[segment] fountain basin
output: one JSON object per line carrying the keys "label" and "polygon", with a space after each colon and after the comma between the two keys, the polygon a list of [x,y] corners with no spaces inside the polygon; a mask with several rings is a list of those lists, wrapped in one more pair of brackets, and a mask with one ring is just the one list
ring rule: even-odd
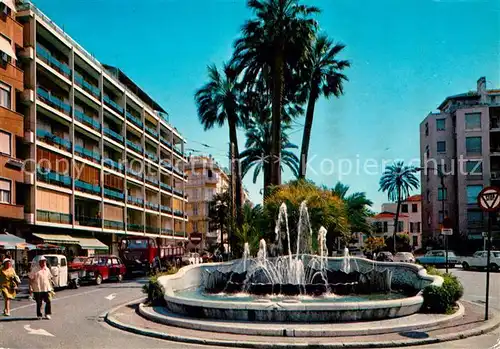
{"label": "fountain basin", "polygon": [[[251,295],[239,294],[228,296],[203,295],[203,274],[207,272],[216,272],[222,270],[233,270],[240,261],[185,266],[177,274],[159,277],[159,281],[164,289],[167,308],[172,312],[199,318],[206,318],[247,321],[292,322],[339,322],[386,319],[410,315],[419,311],[423,302],[421,291],[424,287],[431,284],[439,286],[443,283],[441,277],[428,275],[423,267],[414,264],[400,263],[375,262],[361,258],[351,258],[350,263],[362,273],[367,273],[371,270],[391,270],[391,283],[395,289],[411,288],[418,292],[415,296],[409,297],[394,293],[374,296],[364,295],[337,296],[316,298],[312,297],[282,296],[277,297],[267,296],[268,302],[262,302],[262,295],[257,294]],[[328,266],[330,270],[339,270],[343,258],[328,258]]]}

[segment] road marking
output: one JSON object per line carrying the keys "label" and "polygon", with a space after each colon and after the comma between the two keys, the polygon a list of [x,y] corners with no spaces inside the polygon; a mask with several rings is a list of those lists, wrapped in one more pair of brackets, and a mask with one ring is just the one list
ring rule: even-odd
{"label": "road marking", "polygon": [[[88,291],[61,297],[57,297],[52,300],[52,303],[62,300],[78,296],[80,296],[93,293],[95,292],[102,291],[102,289],[98,288],[93,290]],[[11,309],[11,311],[14,311],[30,307],[34,307],[36,304],[37,303],[33,303]]]}
{"label": "road marking", "polygon": [[109,295],[104,298],[108,300],[113,300],[117,295],[116,293],[113,293]]}
{"label": "road marking", "polygon": [[25,325],[24,328],[27,332],[28,330],[28,334],[39,335],[54,337],[54,335],[50,333],[43,329],[31,329],[30,325]]}

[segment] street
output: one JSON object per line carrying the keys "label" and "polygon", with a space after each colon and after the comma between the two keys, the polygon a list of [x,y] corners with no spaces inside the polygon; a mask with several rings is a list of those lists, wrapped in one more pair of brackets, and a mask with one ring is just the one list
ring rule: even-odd
{"label": "street", "polygon": [[[128,280],[121,283],[104,283],[99,286],[84,286],[76,290],[62,290],[58,292],[53,302],[53,315],[52,320],[35,320],[35,303],[25,298],[18,299],[12,303],[12,318],[0,318],[0,348],[48,348],[52,349],[63,348],[166,348],[199,348],[212,349],[212,347],[170,342],[132,334],[115,329],[104,323],[103,317],[106,312],[117,306],[143,297],[141,289],[147,278]],[[475,271],[464,271],[460,269],[452,269],[453,273],[459,277],[465,288],[464,299],[476,302],[484,302],[485,292],[485,272]],[[500,309],[500,273],[491,273],[491,307]],[[475,347],[479,349],[490,348],[498,336],[498,330],[481,340],[479,336],[474,338]],[[444,347],[460,348],[460,342],[450,342]],[[429,349],[437,346],[431,345]]]}

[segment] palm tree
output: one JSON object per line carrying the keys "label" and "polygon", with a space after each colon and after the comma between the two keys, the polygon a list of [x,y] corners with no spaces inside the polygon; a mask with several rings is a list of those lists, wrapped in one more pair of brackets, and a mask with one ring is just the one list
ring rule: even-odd
{"label": "palm tree", "polygon": [[310,138],[313,121],[315,105],[321,95],[328,99],[332,95],[338,97],[343,94],[343,82],[348,80],[346,76],[341,72],[351,64],[345,60],[337,60],[336,56],[344,49],[345,45],[341,44],[335,44],[325,35],[319,35],[312,44],[312,47],[306,61],[306,66],[305,71],[309,81],[307,86],[308,94],[308,100],[305,123],[302,142],[299,173],[301,178],[305,178],[307,169],[306,167],[310,142]]}
{"label": "palm tree", "polygon": [[[224,64],[221,73],[215,65],[208,66],[208,82],[199,89],[195,94],[195,98],[199,119],[203,126],[205,131],[211,129],[217,124],[221,128],[226,122],[229,127],[229,139],[234,151],[234,158],[239,160],[239,154],[237,136],[237,127],[241,126],[239,95],[239,90],[237,86],[237,72],[228,64]],[[241,204],[242,206],[242,187],[240,170],[240,166],[235,166],[235,192],[236,220],[239,227],[242,223]]]}
{"label": "palm tree", "polygon": [[271,179],[270,183],[276,185],[281,183],[280,159],[279,155],[281,147],[281,128],[284,97],[289,95],[284,88],[285,80],[304,58],[310,41],[314,34],[317,26],[316,22],[310,16],[319,12],[317,8],[300,4],[298,0],[248,0],[248,7],[255,12],[255,18],[246,22],[242,29],[242,37],[235,42],[235,50],[233,60],[239,67],[239,71],[243,73],[243,83],[247,89],[253,90],[253,84],[262,76],[266,81],[266,89],[272,93],[272,111],[271,144],[270,155],[272,160],[270,165]]}
{"label": "palm tree", "polygon": [[397,207],[394,221],[393,244],[394,253],[396,250],[396,235],[398,228],[400,207],[402,202],[409,196],[410,190],[419,188],[419,182],[415,173],[419,171],[417,167],[405,165],[403,161],[395,161],[391,166],[386,167],[379,183],[380,186],[379,191],[387,192],[389,201],[397,202]]}
{"label": "palm tree", "polygon": [[362,192],[357,192],[347,195],[350,187],[338,181],[332,191],[332,193],[342,199],[346,204],[348,212],[348,218],[351,229],[351,232],[360,232],[369,233],[371,230],[371,226],[367,219],[371,214],[369,208],[374,203],[366,197],[366,193]]}

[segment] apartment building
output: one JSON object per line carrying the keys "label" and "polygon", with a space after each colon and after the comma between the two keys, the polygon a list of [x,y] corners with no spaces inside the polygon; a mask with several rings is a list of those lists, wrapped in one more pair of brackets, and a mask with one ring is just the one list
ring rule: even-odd
{"label": "apartment building", "polygon": [[[118,68],[100,63],[29,1],[18,4],[16,17],[11,19],[18,33],[12,40],[12,51],[17,48],[18,64],[24,72],[24,84],[12,87],[22,91],[19,102],[12,93],[12,105],[19,107],[18,112],[24,114],[24,133],[11,126],[11,133],[24,138],[27,164],[21,192],[25,220],[33,237],[56,243],[60,240],[55,235],[68,235],[93,236],[105,243],[115,252],[119,238],[125,234],[165,238],[164,243],[177,244],[186,242],[186,204],[184,167],[187,162],[184,152],[184,137],[169,123],[164,109]],[[18,117],[22,124],[23,118],[11,110],[11,118]],[[23,77],[22,73],[12,65],[11,71]]]}
{"label": "apartment building", "polygon": [[211,230],[208,217],[209,211],[209,205],[215,194],[222,193],[229,189],[230,185],[230,177],[226,174],[227,170],[221,166],[210,156],[190,156],[186,171],[188,180],[186,185],[186,189],[189,199],[187,206],[187,213],[189,217],[189,221],[187,225],[187,230],[188,234],[195,233],[201,237],[201,242],[195,245],[191,243],[188,247],[195,249],[204,250],[211,246],[221,243],[221,234],[220,230]]}
{"label": "apartment building", "polygon": [[[484,186],[500,184],[500,89],[487,89],[487,79],[481,76],[476,85],[476,90],[448,97],[438,106],[438,112],[429,114],[420,125],[420,149],[422,166],[428,168],[421,175],[423,203],[423,233],[428,238],[436,238],[439,234],[443,217],[449,217],[453,225],[454,232],[471,241],[471,246],[482,247],[482,232],[486,230],[485,217],[477,204],[477,195]],[[498,236],[499,229],[495,229],[494,237]],[[442,170],[442,177],[434,169]]]}

